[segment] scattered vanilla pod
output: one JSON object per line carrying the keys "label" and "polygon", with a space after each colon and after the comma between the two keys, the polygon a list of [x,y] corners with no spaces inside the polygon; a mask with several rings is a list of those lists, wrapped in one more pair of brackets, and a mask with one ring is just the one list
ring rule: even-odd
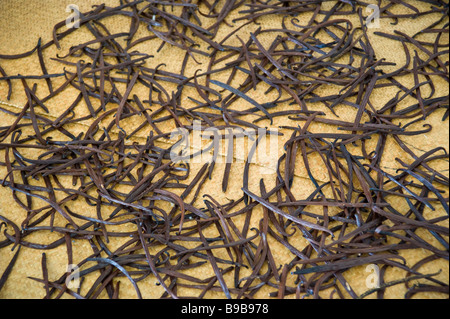
{"label": "scattered vanilla pod", "polygon": [[[78,30],[64,28],[65,20],[55,25],[49,43],[38,42],[29,52],[0,56],[0,80],[8,84],[7,100],[14,94],[12,83],[21,84],[27,101],[19,112],[0,104],[0,111],[16,118],[12,124],[0,129],[1,164],[7,174],[0,176],[0,185],[9,188],[11,196],[27,215],[19,224],[0,214],[1,248],[17,251],[0,279],[0,290],[4,287],[13,268],[18,266],[24,248],[42,251],[42,278],[29,277],[42,284],[44,298],[59,298],[67,294],[75,298],[120,298],[127,280],[136,298],[142,298],[155,283],[163,289],[162,298],[205,298],[212,295],[224,298],[259,298],[261,290],[270,291],[269,297],[362,298],[373,295],[382,298],[389,287],[405,285],[407,299],[428,291],[449,297],[448,283],[436,278],[440,273],[422,273],[421,265],[449,257],[448,199],[449,172],[436,169],[433,163],[450,160],[444,146],[423,152],[404,140],[408,136],[420,137],[434,129],[426,120],[439,111],[448,126],[449,96],[440,96],[437,87],[448,80],[448,1],[386,1],[379,18],[396,23],[425,16],[442,16],[418,34],[374,32],[374,36],[397,42],[403,47],[407,63],[390,72],[394,64],[375,55],[364,14],[365,2],[357,0],[337,1],[330,7],[321,0],[280,1],[189,0],[185,1],[121,1],[117,8],[98,4],[80,15],[80,30],[89,31],[94,39],[74,46],[50,59],[64,68],[64,73],[48,73],[45,52],[51,47],[61,48],[67,36]],[[172,146],[165,148],[173,127],[193,132],[197,120],[203,130],[252,129],[277,128],[286,141],[278,160],[273,189],[267,188],[267,181],[250,172],[250,155],[246,162],[241,185],[232,184],[230,174],[236,167],[228,162],[218,182],[224,192],[238,186],[241,198],[222,203],[206,187],[217,169],[215,159],[194,171],[188,161],[175,163],[171,158]],[[49,275],[46,251],[65,246],[68,265],[76,261],[82,285],[76,290],[67,286],[70,273]],[[358,294],[346,278],[345,271],[367,265],[379,266],[380,285]],[[155,56],[135,49],[150,42],[159,55],[170,47],[185,57],[178,72],[152,62]],[[32,56],[38,58],[41,74],[7,74],[1,62]],[[51,100],[69,89],[77,91],[76,97],[61,114],[53,114],[48,107]],[[402,150],[406,158],[396,158],[399,170],[386,169],[384,159],[393,145]],[[398,91],[386,104],[374,106],[373,93],[384,88]],[[410,266],[401,252],[414,249],[426,250],[428,257]],[[108,27],[112,17],[129,18],[129,27],[115,34]],[[93,251],[79,262],[72,242],[85,241]],[[314,191],[304,198],[295,195],[299,182],[314,186]],[[394,281],[385,281],[384,274],[390,269],[400,269],[407,275]],[[45,243],[33,242],[35,233],[57,235],[59,239]],[[254,90],[279,96],[274,100],[257,101],[251,96]],[[283,265],[275,256],[281,244],[292,259]],[[266,17],[280,19],[283,27],[274,29],[263,25]],[[96,218],[73,206],[75,200],[96,211]],[[356,114],[353,120],[336,119],[347,108]],[[208,266],[212,276],[197,278],[193,273]],[[275,127],[279,117],[296,124]],[[397,7],[406,7],[410,14],[395,14]],[[48,95],[37,94],[37,85],[45,86]],[[307,179],[297,177],[298,167],[304,168]],[[431,243],[421,237],[425,230],[434,239]],[[319,177],[315,166],[320,165],[327,178]],[[328,131],[316,132],[313,126],[320,123]],[[236,25],[226,37],[219,30]],[[405,87],[405,76],[413,79],[413,87]],[[415,7],[422,2],[430,8],[424,12]],[[445,213],[428,220],[429,211]],[[306,242],[305,247],[297,247],[299,237]],[[353,16],[360,24],[355,26],[347,16]],[[85,124],[82,134],[73,128]],[[248,138],[256,147],[259,137]],[[250,189],[255,180],[260,190]],[[199,71],[189,74],[193,64]],[[145,89],[144,98],[135,91]],[[243,80],[236,85],[238,73]],[[63,219],[64,227],[55,221]]]}

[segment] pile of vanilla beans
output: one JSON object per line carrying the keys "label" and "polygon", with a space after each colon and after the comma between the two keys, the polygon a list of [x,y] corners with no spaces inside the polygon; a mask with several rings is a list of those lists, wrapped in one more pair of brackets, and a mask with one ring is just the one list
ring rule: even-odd
{"label": "pile of vanilla beans", "polygon": [[[429,26],[417,34],[375,32],[369,37],[365,2],[357,0],[335,1],[315,0],[281,1],[238,0],[122,1],[115,7],[96,5],[80,15],[80,28],[65,29],[65,20],[55,25],[51,42],[38,44],[31,51],[15,55],[0,54],[0,81],[6,82],[8,100],[14,93],[14,81],[22,85],[28,101],[19,112],[0,104],[0,110],[16,118],[11,125],[0,127],[0,164],[7,174],[0,177],[1,186],[10,188],[12,197],[26,216],[20,224],[0,213],[0,249],[12,249],[16,252],[0,279],[0,291],[20,261],[21,246],[42,251],[42,277],[28,278],[42,283],[44,298],[59,298],[67,294],[77,298],[120,298],[121,281],[130,281],[138,299],[156,283],[164,289],[161,298],[200,298],[215,296],[230,298],[258,298],[263,290],[272,297],[356,298],[383,297],[389,286],[406,285],[405,299],[427,292],[449,295],[448,283],[437,279],[438,273],[423,272],[421,268],[439,259],[449,260],[448,195],[448,172],[433,168],[436,162],[448,162],[447,150],[441,146],[424,152],[405,141],[405,136],[420,136],[434,129],[426,120],[437,111],[448,126],[449,97],[435,83],[448,82],[448,2],[441,0],[379,2],[380,20],[394,24],[427,16],[431,17]],[[224,129],[235,127],[256,129],[270,125],[281,118],[298,124],[278,128],[289,135],[278,163],[273,189],[267,188],[266,181],[248,173],[250,165],[246,162],[240,198],[223,203],[205,187],[217,168],[213,160],[194,173],[189,163],[175,163],[170,158],[171,147],[163,148],[159,142],[169,139],[169,125],[192,131],[194,121],[200,121],[202,128]],[[78,289],[68,288],[68,271],[57,276],[48,272],[46,251],[65,245],[68,264],[77,264],[82,283]],[[362,295],[355,292],[345,275],[348,270],[364,265],[377,265],[380,270],[380,284]],[[374,36],[400,42],[407,62],[400,67],[376,55],[371,42]],[[154,56],[135,49],[146,44],[164,53],[169,48],[184,58],[178,73],[151,62]],[[1,62],[34,56],[39,60],[42,74],[7,74]],[[47,48],[60,46],[72,32],[90,32],[92,39],[54,57],[45,56]],[[70,87],[79,93],[60,115],[50,111],[47,104]],[[392,144],[403,150],[405,157],[396,159],[400,169],[387,171],[382,160]],[[86,241],[92,249],[90,256],[81,261],[74,255],[73,242]],[[427,257],[411,265],[402,256],[403,250],[425,249]],[[384,106],[375,103],[372,92],[387,89],[397,92]],[[107,27],[117,16],[129,19],[129,28],[116,34]],[[297,183],[313,183],[315,191],[301,199],[292,190]],[[223,191],[236,186],[228,183],[233,164],[228,164],[220,174]],[[34,242],[32,234],[58,234],[59,239],[50,243]],[[49,58],[62,64],[63,73],[49,74],[45,62]],[[282,245],[292,260],[281,264],[272,244]],[[401,269],[406,275],[395,281],[385,281],[384,274],[394,268]],[[255,89],[277,99],[259,102],[250,96]],[[352,121],[335,119],[348,109],[356,112]],[[281,28],[265,27],[264,19],[280,19]],[[213,269],[211,277],[195,277],[196,269]],[[97,217],[87,216],[75,201],[96,211]],[[327,181],[317,177],[316,164],[326,169]],[[196,73],[189,72],[189,66],[207,58]],[[318,123],[330,130],[317,133],[309,128]],[[305,167],[307,178],[296,177],[296,167]],[[146,88],[147,96],[138,96],[133,89],[138,86]],[[47,96],[38,96],[38,85],[48,88]],[[89,126],[81,133],[73,132],[77,124]],[[422,238],[423,230],[435,239],[432,243]],[[412,78],[415,85],[406,87],[404,78]],[[81,103],[87,107],[82,116],[77,114]],[[437,212],[438,216],[427,220],[429,210]],[[415,8],[419,4],[428,6],[428,12]],[[359,25],[349,22],[348,16],[356,17]],[[257,180],[259,191],[248,189]],[[306,244],[302,247],[297,246],[299,235]],[[261,213],[256,227],[251,221]],[[410,13],[397,14],[400,7]],[[120,247],[109,244],[122,240]],[[136,124],[132,131],[126,123]]]}

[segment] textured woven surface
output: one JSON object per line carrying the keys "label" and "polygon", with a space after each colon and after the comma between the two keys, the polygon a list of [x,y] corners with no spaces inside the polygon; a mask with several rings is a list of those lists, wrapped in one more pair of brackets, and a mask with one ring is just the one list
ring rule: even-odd
{"label": "textured woven surface", "polygon": [[[29,50],[35,46],[40,36],[44,42],[50,40],[53,26],[67,17],[66,6],[74,1],[59,0],[37,1],[17,0],[13,1],[0,1],[0,54],[15,54]],[[23,248],[18,261],[6,285],[0,293],[0,298],[42,298],[45,292],[41,284],[26,278],[29,277],[42,278],[41,261],[43,251]],[[448,151],[448,121],[441,122],[443,111],[434,113],[426,121],[433,126],[433,130],[425,135],[417,137],[405,137],[404,141],[418,150],[418,154],[443,145]],[[243,174],[243,164],[237,163],[232,168],[229,187],[226,194],[222,193],[221,180],[224,164],[218,164],[214,178],[205,185],[204,193],[213,195],[221,202],[240,197]],[[369,32],[377,57],[401,65],[406,62],[401,43],[374,36],[372,28]],[[166,63],[166,70],[178,70],[185,55],[178,50],[166,45],[160,53],[155,53],[155,47],[145,43],[135,48],[142,52],[156,55],[151,61],[152,68],[161,63]],[[62,47],[59,51],[52,47],[44,52],[49,73],[57,73],[62,71],[62,65],[49,59],[68,51],[71,46],[90,39],[89,34],[86,30],[81,29],[61,42]],[[20,60],[0,60],[0,64],[8,74],[42,74],[37,57],[34,55]],[[5,81],[0,81],[0,98],[1,106],[17,113],[24,106],[26,101],[20,81],[13,81],[13,94],[10,101],[5,100],[8,89]],[[13,221],[22,222],[26,212],[15,203],[8,188],[0,186],[0,213]],[[392,25],[388,18],[381,21],[381,31],[389,33],[399,29],[407,34],[413,34],[429,25],[433,20],[431,15],[412,21],[402,21],[397,25]],[[63,245],[58,248],[46,251],[50,279],[55,280],[65,272],[67,263],[66,249]],[[264,178],[268,189],[273,188],[276,175],[267,170],[264,175],[260,174],[266,165],[263,161],[253,165],[249,188],[258,191],[260,178]],[[364,267],[358,267],[344,273],[345,277],[359,295],[367,290],[366,279],[369,274]],[[307,178],[306,170],[299,164],[295,173],[297,177],[292,190],[297,197],[305,197],[315,189]],[[382,164],[394,172],[399,167],[394,158],[401,158],[409,164],[412,160],[394,143],[388,141],[387,151]],[[76,91],[68,90],[46,105],[51,111],[50,116],[60,114],[76,96]],[[443,272],[436,278],[448,282],[448,262],[440,260],[423,266],[423,273]],[[375,107],[383,105],[397,93],[393,88],[376,90],[370,99]],[[278,266],[290,262],[293,256],[279,243],[273,243],[273,252]],[[73,241],[75,262],[81,260],[92,252],[85,241]],[[420,250],[402,251],[402,255],[411,265],[427,256],[428,252]],[[148,280],[148,289],[142,289],[143,298],[158,298],[164,290],[154,285],[154,280]],[[5,270],[14,253],[9,246],[0,250],[0,274]],[[105,20],[114,32],[122,29],[125,33],[129,27],[129,19],[125,18],[112,21]],[[386,298],[402,298],[406,290],[405,285],[398,285],[386,290]],[[136,294],[129,282],[123,279],[120,296],[134,298]],[[312,167],[318,180],[327,180],[327,173],[325,167],[319,166]],[[37,242],[50,242],[58,238],[58,234],[47,234],[44,238],[36,236],[27,239]],[[356,110],[337,110],[341,120],[353,120]],[[265,96],[262,91],[251,92],[253,99],[262,102],[271,101],[274,96]],[[404,276],[400,270],[396,269],[385,274],[385,281],[395,280]],[[448,94],[447,83],[443,80],[435,82],[441,96]],[[79,210],[95,216],[95,210],[81,202],[75,204]],[[13,116],[1,113],[0,126],[10,125],[14,120]],[[262,19],[265,28],[279,27],[281,21],[270,19]],[[316,132],[330,132],[330,127],[315,123],[310,130]],[[443,161],[433,166],[438,170],[448,175],[448,162]],[[89,10],[93,2],[80,0],[77,3],[81,11]],[[196,70],[206,67],[191,62],[188,67],[188,74],[193,74]],[[195,268],[196,272],[213,275],[211,268],[206,264],[203,268]],[[48,93],[44,81],[39,82],[37,95]],[[282,118],[276,120],[274,125],[296,125],[295,123]],[[274,289],[267,288],[258,293],[257,297],[264,298]],[[442,211],[430,212],[426,213],[429,219],[442,215]],[[292,243],[302,247],[304,239],[299,235]],[[424,298],[443,297],[435,294],[419,294]],[[218,36],[225,35],[232,29],[226,26]],[[246,38],[251,30],[244,28],[240,33]],[[425,240],[434,241],[433,237],[428,234],[421,234]],[[406,86],[413,87],[412,79],[405,79]],[[80,125],[73,130],[85,131],[87,126]],[[102,1],[112,6],[118,3],[114,0]],[[5,176],[5,168],[0,166],[0,177]],[[65,79],[54,79],[55,87]],[[221,294],[212,293],[207,296],[213,298],[221,296]],[[135,136],[137,140],[146,138],[143,131],[140,136]],[[197,171],[202,165],[193,165],[193,172]],[[288,135],[282,137],[279,144],[281,149],[283,139],[289,139]],[[254,214],[262,214],[262,210],[256,209]],[[257,216],[252,219],[256,225],[258,221]],[[267,39],[266,46],[270,45],[270,39]],[[135,93],[145,95],[145,91]],[[110,244],[120,246],[120,242]],[[235,83],[240,83],[238,76]],[[355,26],[359,23],[355,18]]]}

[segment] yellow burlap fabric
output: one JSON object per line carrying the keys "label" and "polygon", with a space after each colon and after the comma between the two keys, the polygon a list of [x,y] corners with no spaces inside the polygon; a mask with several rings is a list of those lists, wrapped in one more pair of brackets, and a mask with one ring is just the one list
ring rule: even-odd
{"label": "yellow burlap fabric", "polygon": [[[75,1],[69,0],[17,0],[13,1],[0,1],[0,54],[16,54],[30,50],[36,45],[39,38],[45,43],[51,39],[53,26],[67,17],[66,7]],[[23,247],[18,261],[6,285],[0,293],[0,298],[42,298],[45,292],[41,284],[26,277],[42,278],[41,261],[43,251]],[[412,146],[420,154],[439,146],[449,149],[449,138],[448,121],[441,122],[444,110],[432,114],[426,121],[434,127],[432,131],[424,135],[404,138],[405,142]],[[227,193],[223,193],[221,187],[222,175],[225,164],[218,162],[212,179],[206,182],[204,192],[215,196],[219,202],[236,199],[241,195],[244,163],[236,163],[232,169]],[[142,43],[135,50],[155,55],[151,62],[151,68],[164,62],[166,70],[178,72],[184,57],[183,52],[166,45],[159,54],[151,43]],[[377,56],[400,66],[406,62],[401,43],[372,35],[378,29],[370,29],[369,33]],[[49,74],[62,72],[63,65],[49,59],[59,54],[63,55],[74,45],[91,39],[90,33],[82,28],[61,42],[62,47],[59,51],[53,46],[44,52]],[[0,60],[0,64],[7,74],[42,74],[37,56],[33,55],[19,60]],[[396,29],[411,35],[431,24],[436,17],[428,15],[412,21],[401,20],[398,25],[393,25],[389,19],[382,19],[380,27],[383,32],[391,33]],[[13,93],[10,101],[6,100],[8,89],[6,81],[0,81],[0,106],[14,112],[19,112],[26,102],[21,82],[13,81]],[[13,200],[10,189],[0,186],[0,214],[19,224],[27,213]],[[62,245],[58,248],[46,251],[50,280],[55,280],[66,271],[67,261],[66,247]],[[268,190],[275,186],[275,175],[261,158],[251,169],[250,189],[259,194],[259,180],[263,177]],[[357,267],[343,274],[358,295],[368,290],[366,280],[370,274],[365,267]],[[412,160],[393,142],[389,140],[383,164],[386,170],[395,172],[399,165],[394,158],[400,158],[409,164]],[[314,186],[308,181],[305,168],[297,164],[296,177],[292,192],[300,199],[313,192]],[[46,115],[55,117],[68,107],[78,92],[69,89],[46,105],[52,111]],[[434,273],[442,271],[436,278],[448,283],[448,263],[441,259],[427,264],[420,270],[424,273]],[[393,87],[376,90],[370,100],[375,107],[385,105],[397,92]],[[278,266],[291,261],[293,256],[281,243],[273,242],[271,248]],[[92,252],[87,242],[74,240],[73,245],[75,263],[79,262]],[[123,17],[105,21],[113,32],[119,31],[128,32],[130,19]],[[430,253],[423,250],[408,250],[401,253],[410,266],[425,257]],[[148,280],[148,288],[141,288],[144,298],[158,298],[163,292],[163,288],[154,285],[155,280]],[[0,249],[0,275],[4,271],[15,252],[8,247]],[[397,285],[386,290],[385,298],[402,298],[406,291],[405,285]],[[121,298],[135,298],[135,292],[129,281],[124,278],[121,282]],[[26,240],[49,243],[59,238],[57,233],[40,237],[36,234]],[[201,66],[191,61],[186,72],[192,75],[198,69],[206,70],[207,61],[200,58]],[[404,277],[405,273],[398,269],[385,273],[385,281],[392,281]],[[265,96],[263,91],[250,92],[251,96],[262,103],[271,101],[277,96]],[[317,165],[312,168],[317,179],[326,180],[328,174],[324,166]],[[213,272],[209,264],[194,270],[199,277],[212,276]],[[439,95],[448,95],[448,87],[445,81],[436,80],[435,84]],[[15,121],[13,116],[1,112],[0,127],[11,125]],[[259,20],[267,28],[278,28],[282,22],[272,18]],[[340,119],[353,121],[356,110],[339,111]],[[95,208],[87,207],[81,200],[76,207],[85,214],[95,215]],[[85,0],[77,0],[81,12],[90,10],[93,2]],[[48,94],[45,81],[37,81],[38,85],[37,96]],[[309,128],[314,132],[331,131],[326,125],[316,123]],[[448,162],[435,163],[434,168],[448,175]],[[279,117],[272,127],[297,124]],[[439,211],[426,211],[426,219],[441,216],[446,212]],[[257,226],[263,209],[255,209],[252,224]],[[259,292],[256,297],[265,299],[272,290],[268,287]],[[422,298],[439,298],[443,295],[429,293],[416,295]],[[292,243],[301,247],[306,244],[299,234]],[[425,231],[419,235],[424,239],[434,243],[435,239]],[[87,128],[88,123],[73,127],[73,131],[84,132]],[[146,135],[142,130],[134,139],[140,142],[145,141]],[[232,27],[225,27],[220,30],[219,38],[229,33]],[[191,179],[203,165],[194,163]],[[115,0],[102,0],[106,5],[115,6],[119,2]],[[405,85],[411,88],[414,84],[412,77],[405,79]],[[280,151],[289,134],[285,134],[279,141]],[[251,29],[247,28],[238,33],[247,38]],[[5,177],[6,168],[0,165],[0,178]],[[136,95],[145,93],[144,88],[136,87]],[[65,79],[53,79],[56,88]],[[239,73],[234,83],[240,83],[244,77]],[[120,246],[122,241],[111,241],[110,246]],[[213,299],[220,295],[212,292],[206,296]],[[264,45],[269,47],[271,39],[262,39]],[[355,26],[360,23],[357,19],[350,17]],[[415,3],[417,7],[428,7],[423,4]],[[5,158],[0,150],[0,162]],[[292,283],[292,277],[288,274],[288,283]],[[235,224],[242,227],[243,219]],[[180,289],[179,293],[189,295],[189,291],[184,292]],[[164,127],[167,132],[173,127]],[[191,105],[187,98],[184,103]],[[412,101],[407,99],[404,106]],[[237,22],[234,27],[243,24]],[[241,105],[244,109],[250,105]],[[36,181],[36,186],[43,182]],[[232,275],[227,280],[233,281]],[[422,124],[415,126],[420,129]]]}

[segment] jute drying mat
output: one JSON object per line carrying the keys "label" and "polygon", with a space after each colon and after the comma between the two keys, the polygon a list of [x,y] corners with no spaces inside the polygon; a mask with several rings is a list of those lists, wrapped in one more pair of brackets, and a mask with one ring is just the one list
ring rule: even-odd
{"label": "jute drying mat", "polygon": [[[0,254],[0,298],[86,297],[115,298],[205,297],[304,298],[448,298],[448,145],[448,2],[444,1],[198,1],[104,1],[93,6],[91,1],[21,1],[0,1],[0,182]],[[195,159],[172,163],[168,151],[178,140],[160,136],[181,127],[194,136],[197,122],[204,133],[207,128],[261,128],[266,133],[234,140],[232,152],[221,142],[214,164]],[[252,154],[252,146],[270,131],[277,133],[276,143]],[[71,5],[82,13],[80,28],[67,29],[65,21],[78,12],[65,10]],[[211,142],[204,138],[192,151],[204,150]],[[68,264],[75,270],[70,281]],[[81,276],[79,288],[74,286],[77,276]]]}

